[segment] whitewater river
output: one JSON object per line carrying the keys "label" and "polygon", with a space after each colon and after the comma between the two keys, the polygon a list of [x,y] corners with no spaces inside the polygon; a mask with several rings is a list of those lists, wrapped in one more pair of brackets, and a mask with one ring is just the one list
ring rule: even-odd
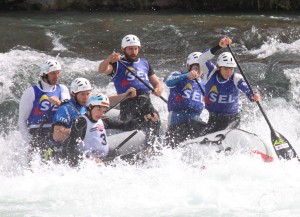
{"label": "whitewater river", "polygon": [[[232,48],[253,88],[259,90],[263,98],[262,105],[275,129],[287,138],[296,150],[300,154],[300,115],[299,111],[300,99],[300,16],[279,14],[257,15],[238,14],[226,15],[187,14],[131,13],[20,13],[0,13],[0,128],[0,217],[155,217],[197,217],[201,216],[214,217],[279,217],[283,216],[300,217],[300,165],[297,161],[264,163],[258,156],[239,153],[228,156],[212,154],[187,160],[184,149],[172,150],[163,148],[160,155],[151,157],[146,162],[133,165],[117,160],[110,166],[98,166],[91,162],[85,162],[78,171],[63,165],[41,164],[38,159],[34,160],[30,169],[27,167],[26,146],[22,141],[17,125],[18,105],[22,92],[29,86],[37,81],[39,73],[39,67],[46,59],[54,57],[60,52],[59,60],[63,67],[61,83],[69,85],[74,78],[79,76],[89,78],[96,90],[110,95],[116,92],[108,77],[98,74],[97,69],[100,60],[105,58],[114,50],[119,51],[121,38],[127,34],[137,34],[142,42],[142,55],[147,58],[162,81],[173,71],[183,68],[188,54],[194,51],[202,51],[217,44],[220,38],[226,36],[234,38]],[[241,102],[242,116],[242,129],[255,133],[271,146],[270,130],[256,104],[250,103],[243,96]],[[153,101],[163,120],[167,119],[167,106],[162,100],[153,96]],[[168,90],[164,83],[163,97],[168,97]]]}

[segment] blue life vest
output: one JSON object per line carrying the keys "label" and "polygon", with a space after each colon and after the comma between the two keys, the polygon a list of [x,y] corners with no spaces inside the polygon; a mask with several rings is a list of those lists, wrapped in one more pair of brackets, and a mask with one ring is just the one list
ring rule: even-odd
{"label": "blue life vest", "polygon": [[[55,96],[61,99],[61,89],[59,85],[57,85],[59,84],[55,85],[55,90],[52,92],[44,92],[37,87],[37,85],[34,85],[33,87],[35,95],[35,99],[33,103],[33,107],[28,119],[28,126],[32,125],[36,125],[40,124],[44,117],[47,113],[50,108],[51,110],[52,104],[48,98],[49,97]],[[56,105],[47,116],[47,118],[44,124],[45,127],[53,122],[53,119],[57,109]]]}
{"label": "blue life vest", "polygon": [[[204,98],[200,88],[195,80],[186,79],[177,83],[175,87],[171,88],[170,89],[170,94],[168,100],[168,110],[171,111],[184,111],[200,113],[203,109],[204,105]],[[200,85],[204,87],[203,81],[199,81]],[[181,72],[184,73],[188,73],[186,72]]]}
{"label": "blue life vest", "polygon": [[[134,87],[139,92],[148,92],[150,91],[148,87],[147,87],[140,81],[128,70],[121,64],[117,63],[117,71],[113,79],[116,90],[118,94],[125,93],[130,87]],[[149,70],[149,66],[147,60],[143,58],[141,58],[136,62],[128,62],[123,60],[119,60],[127,66],[127,68],[134,72],[143,80],[148,84],[151,86],[148,75]]]}
{"label": "blue life vest", "polygon": [[218,78],[219,70],[217,70],[208,81],[205,85],[206,93],[205,101],[206,109],[210,112],[212,112],[216,114],[229,115],[238,113],[239,109],[238,100],[239,102],[239,90],[234,83],[234,77],[235,73],[226,81],[221,81],[224,79]]}
{"label": "blue life vest", "polygon": [[79,116],[80,115],[85,113],[86,112],[86,108],[83,106],[79,106],[81,105],[77,104],[73,97],[71,99],[58,108],[58,109],[54,117],[53,124],[60,123],[61,123],[66,126],[66,127],[71,128],[72,124],[72,121],[78,118]]}

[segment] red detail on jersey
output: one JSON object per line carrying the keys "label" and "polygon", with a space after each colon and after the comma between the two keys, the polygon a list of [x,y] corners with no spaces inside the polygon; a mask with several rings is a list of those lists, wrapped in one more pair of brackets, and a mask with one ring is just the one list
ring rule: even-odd
{"label": "red detail on jersey", "polygon": [[104,126],[102,125],[97,124],[96,126],[96,130],[99,131],[103,131],[104,130]]}
{"label": "red detail on jersey", "polygon": [[39,115],[43,113],[43,112],[40,111],[38,107],[36,107],[34,111],[35,116],[36,115]]}
{"label": "red detail on jersey", "polygon": [[122,87],[126,86],[131,82],[129,82],[124,79],[123,78],[121,85]]}
{"label": "red detail on jersey", "polygon": [[204,100],[205,102],[205,104],[211,104],[213,103],[209,100],[208,96],[205,96]]}
{"label": "red detail on jersey", "polygon": [[179,94],[178,93],[175,99],[176,102],[183,101],[183,99],[181,95]]}

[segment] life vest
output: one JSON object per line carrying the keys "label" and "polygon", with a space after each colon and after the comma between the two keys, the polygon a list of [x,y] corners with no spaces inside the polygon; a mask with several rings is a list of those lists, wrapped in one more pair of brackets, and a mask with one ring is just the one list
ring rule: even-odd
{"label": "life vest", "polygon": [[44,118],[45,114],[47,117],[45,120],[43,127],[50,127],[53,121],[54,116],[57,110],[57,106],[56,106],[48,113],[52,106],[52,104],[49,99],[49,97],[55,96],[61,99],[61,89],[58,83],[55,87],[53,92],[45,92],[41,90],[35,85],[33,86],[35,97],[35,99],[33,103],[33,107],[27,121],[29,128],[35,128],[39,127],[40,124]]}
{"label": "life vest", "polygon": [[128,69],[132,71],[143,80],[148,84],[151,86],[148,75],[149,67],[147,60],[143,58],[138,58],[140,59],[136,62],[128,62],[123,60],[119,60],[127,66],[127,68],[121,64],[117,63],[116,73],[114,77],[113,76],[113,81],[118,94],[125,93],[130,87],[134,87],[138,92],[148,92],[150,91],[148,87],[147,87],[131,73]]}
{"label": "life vest", "polygon": [[79,145],[80,147],[80,151],[86,155],[92,157],[96,157],[100,158],[105,156],[108,154],[109,148],[107,141],[107,137],[103,122],[100,118],[97,122],[92,121],[85,115],[81,116],[86,119],[87,125],[85,136],[83,140]]}
{"label": "life vest", "polygon": [[239,98],[239,90],[236,86],[234,82],[234,80],[235,72],[228,80],[224,81],[221,81],[219,77],[218,79],[219,70],[218,69],[211,77],[207,82],[205,86],[206,93],[205,102],[206,109],[210,112],[217,113],[215,114],[220,114],[229,115],[237,113],[239,110],[239,104],[238,106]]}
{"label": "life vest", "polygon": [[[204,105],[204,98],[200,88],[195,80],[185,79],[176,84],[176,86],[172,88],[170,88],[170,93],[168,101],[168,110],[171,111],[188,111],[200,113],[203,109]],[[202,81],[199,82],[202,87],[204,86],[204,85]]]}

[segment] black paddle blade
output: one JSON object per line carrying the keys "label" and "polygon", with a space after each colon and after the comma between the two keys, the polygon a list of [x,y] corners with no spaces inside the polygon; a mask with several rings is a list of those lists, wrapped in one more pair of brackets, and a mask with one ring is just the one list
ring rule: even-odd
{"label": "black paddle blade", "polygon": [[289,142],[284,136],[277,132],[272,132],[271,134],[271,138],[274,149],[279,159],[292,160],[290,159],[297,158],[299,161],[299,158],[297,154],[290,143]]}

